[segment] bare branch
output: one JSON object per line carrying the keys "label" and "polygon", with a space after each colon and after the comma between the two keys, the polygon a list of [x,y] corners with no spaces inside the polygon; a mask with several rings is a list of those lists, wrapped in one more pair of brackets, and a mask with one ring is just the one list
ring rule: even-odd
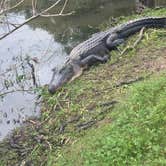
{"label": "bare branch", "polygon": [[56,2],[52,5],[46,9],[39,13],[35,15],[34,15],[26,20],[21,24],[10,31],[4,35],[0,37],[0,41],[1,40],[8,36],[12,33],[14,32],[29,22],[41,16],[45,17],[56,16],[56,17],[59,16],[65,16],[73,14],[74,12],[69,13],[65,14],[62,13],[64,10],[66,6],[68,0],[65,1],[64,5],[61,10],[60,13],[56,14],[49,15],[45,15],[46,13],[59,4],[62,0],[57,0],[57,2]]}
{"label": "bare branch", "polygon": [[62,0],[58,0],[57,2],[52,5],[48,8],[44,10],[44,11],[40,13],[40,15],[44,14],[59,4]]}
{"label": "bare branch", "polygon": [[61,13],[55,14],[43,14],[40,16],[45,17],[50,17],[63,16],[67,16],[72,14],[75,12],[72,12],[64,14],[63,13],[65,9],[68,2],[68,0],[65,0],[65,2],[60,12]]}
{"label": "bare branch", "polygon": [[[0,13],[0,15],[4,13],[17,7],[25,1],[26,0],[22,0],[13,6],[9,8],[3,9]],[[1,4],[1,10],[3,7],[4,3]]]}
{"label": "bare branch", "polygon": [[34,16],[36,13],[36,11],[35,0],[32,0],[32,12]]}
{"label": "bare branch", "polygon": [[68,2],[68,0],[65,0],[65,2],[61,10],[60,14],[62,14],[65,9]]}
{"label": "bare branch", "polygon": [[0,40],[1,40],[8,36],[12,33],[14,32],[29,22],[39,17],[41,15],[37,14],[39,15],[33,16],[31,17],[21,24],[15,28],[13,29],[12,30],[1,37],[0,36]]}
{"label": "bare branch", "polygon": [[66,16],[68,16],[74,14],[74,11],[69,13],[63,14],[53,14],[43,15],[40,16],[44,17],[52,17],[63,16],[61,17]]}
{"label": "bare branch", "polygon": [[37,0],[32,0],[32,11],[33,15],[36,15],[37,13]]}

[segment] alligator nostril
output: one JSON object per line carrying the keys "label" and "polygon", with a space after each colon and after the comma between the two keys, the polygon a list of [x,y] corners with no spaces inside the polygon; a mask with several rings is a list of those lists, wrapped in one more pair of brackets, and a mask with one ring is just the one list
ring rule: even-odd
{"label": "alligator nostril", "polygon": [[54,85],[49,85],[48,89],[49,93],[54,94],[56,90],[56,86]]}

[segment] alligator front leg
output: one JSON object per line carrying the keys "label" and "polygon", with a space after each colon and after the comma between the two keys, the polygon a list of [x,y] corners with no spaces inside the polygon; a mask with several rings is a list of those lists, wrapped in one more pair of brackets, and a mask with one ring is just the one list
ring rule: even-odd
{"label": "alligator front leg", "polygon": [[99,55],[92,55],[94,54],[90,55],[82,60],[81,61],[81,65],[84,66],[91,66],[96,63],[98,62],[105,63],[108,61],[109,57],[110,56],[106,55],[102,57]]}

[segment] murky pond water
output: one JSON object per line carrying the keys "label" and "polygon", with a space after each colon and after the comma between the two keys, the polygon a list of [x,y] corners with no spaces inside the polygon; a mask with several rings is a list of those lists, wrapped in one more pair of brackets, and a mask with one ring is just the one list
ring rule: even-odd
{"label": "murky pond water", "polygon": [[[33,91],[35,86],[32,77],[32,63],[35,68],[36,83],[41,86],[49,83],[52,73],[51,69],[56,66],[57,67],[63,65],[69,52],[73,46],[87,38],[89,35],[98,31],[97,27],[105,21],[111,16],[115,17],[122,15],[127,15],[133,13],[135,9],[136,2],[132,0],[97,0],[93,3],[89,3],[89,6],[83,3],[83,8],[79,8],[75,15],[64,17],[59,17],[39,18],[34,21],[29,23],[7,37],[0,41],[0,114],[0,141],[14,128],[20,126],[27,117],[40,115],[40,109],[36,101],[37,96]],[[31,5],[30,1],[25,1],[24,5],[12,11],[5,16],[1,18],[4,21],[9,23],[20,24],[31,15],[30,5]],[[0,24],[0,35],[4,35],[8,30],[13,28],[13,25],[5,24]],[[39,6],[43,9],[50,5],[47,0],[41,0]],[[160,4],[164,4],[163,0]],[[69,9],[71,4],[69,4]]]}

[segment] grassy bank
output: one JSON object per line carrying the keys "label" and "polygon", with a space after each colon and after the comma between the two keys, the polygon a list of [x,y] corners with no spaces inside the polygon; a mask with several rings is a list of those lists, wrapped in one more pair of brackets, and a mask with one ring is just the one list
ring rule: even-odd
{"label": "grassy bank", "polygon": [[[166,80],[162,74],[166,67],[166,31],[163,29],[150,29],[145,31],[142,39],[135,48],[131,48],[133,44],[138,38],[139,33],[130,38],[125,45],[120,46],[121,53],[117,51],[111,51],[111,60],[106,64],[102,64],[94,67],[87,71],[78,79],[71,84],[68,84],[53,96],[49,95],[45,89],[41,91],[43,98],[43,107],[40,119],[32,119],[27,122],[28,126],[18,130],[11,138],[6,140],[0,144],[0,164],[3,165],[33,165],[66,165],[79,165],[95,165],[103,163],[107,165],[110,162],[123,165],[128,164],[152,164],[156,165],[164,163],[165,147],[165,134],[164,130],[165,122],[164,109],[166,105],[164,101],[166,88],[165,84]],[[166,16],[166,9],[159,9],[161,10],[147,11],[142,15]],[[133,18],[143,17],[140,14],[126,18],[122,17],[114,21],[114,25]],[[113,22],[109,21],[100,28],[104,29]],[[153,76],[157,73],[162,76]]]}
{"label": "grassy bank", "polygon": [[166,107],[166,78],[164,73],[163,76],[152,77],[152,79],[138,83],[130,87],[126,95],[120,99],[120,103],[114,108],[111,114],[111,120],[108,124],[104,124],[97,128],[89,130],[83,138],[81,138],[75,143],[69,147],[64,150],[59,159],[57,165],[72,165],[70,166],[79,165],[120,165],[118,166],[127,165],[159,165],[166,165],[166,129],[165,131],[166,123],[166,113],[165,115]]}

